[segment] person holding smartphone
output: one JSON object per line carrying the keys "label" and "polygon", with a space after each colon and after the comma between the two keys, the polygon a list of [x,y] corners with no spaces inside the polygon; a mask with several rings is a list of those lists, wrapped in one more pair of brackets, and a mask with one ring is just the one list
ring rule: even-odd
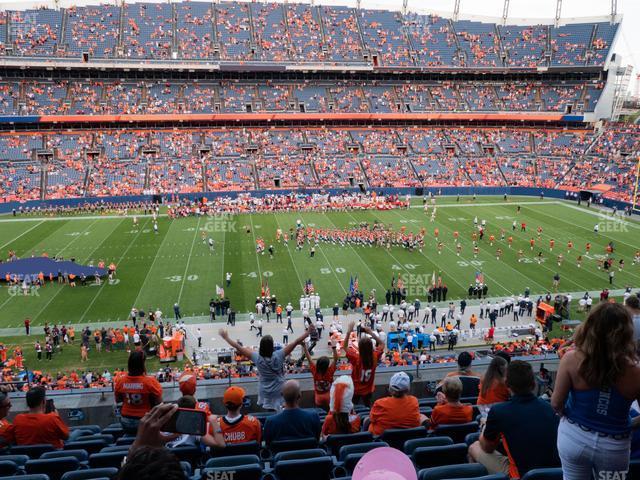
{"label": "person holding smartphone", "polygon": [[46,400],[46,390],[39,386],[29,390],[26,395],[26,402],[30,412],[16,415],[13,424],[8,426],[2,435],[7,443],[19,445],[50,444],[59,449],[63,448],[65,440],[69,439],[69,429],[56,412],[53,400]]}

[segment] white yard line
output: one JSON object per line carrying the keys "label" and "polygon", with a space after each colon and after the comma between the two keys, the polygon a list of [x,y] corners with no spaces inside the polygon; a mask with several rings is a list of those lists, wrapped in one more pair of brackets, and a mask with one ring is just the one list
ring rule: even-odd
{"label": "white yard line", "polygon": [[[303,281],[301,277],[297,268],[296,263],[291,253],[288,242],[286,248],[286,249],[289,255],[292,264],[300,285],[302,291],[304,291],[304,286]],[[278,219],[278,215],[274,214],[274,217],[278,226],[278,228],[282,228]]]}
{"label": "white yard line", "polygon": [[260,265],[259,260],[259,258],[256,247],[257,246],[254,226],[252,217],[254,216],[250,212],[249,217],[251,225],[251,229],[253,240],[253,247],[255,254],[258,272],[260,280],[261,285],[261,287],[263,283],[263,279]]}
{"label": "white yard line", "polygon": [[14,242],[29,232],[36,228],[44,222],[40,221],[39,223],[33,226],[19,235],[8,242],[0,246],[0,250]]}
{"label": "white yard line", "polygon": [[[132,218],[135,217],[139,218],[152,217],[154,214],[141,214],[137,215],[133,214],[128,214],[126,215],[90,215],[84,216],[80,215],[74,216],[68,216],[48,217],[44,218],[40,217],[26,218],[15,217],[5,218],[0,218],[0,223],[11,222],[27,222],[38,221],[42,222],[55,221],[80,220],[116,219]],[[156,217],[167,217],[167,214],[160,214]]]}
{"label": "white yard line", "polygon": [[192,254],[196,239],[199,232],[199,228],[201,217],[198,217],[197,225],[196,225],[187,261],[182,279],[181,286],[178,297],[177,302],[179,305],[183,291]]}
{"label": "white yard line", "polygon": [[[97,299],[103,290],[105,285],[108,283],[108,279],[107,281],[103,282],[98,291],[88,306],[83,313],[83,314],[77,323],[82,323],[86,315]],[[147,220],[144,225],[141,225],[138,232],[131,241],[115,265],[119,265],[124,257],[141,233],[146,225],[148,224],[149,220]],[[163,241],[166,239],[166,235]]]}

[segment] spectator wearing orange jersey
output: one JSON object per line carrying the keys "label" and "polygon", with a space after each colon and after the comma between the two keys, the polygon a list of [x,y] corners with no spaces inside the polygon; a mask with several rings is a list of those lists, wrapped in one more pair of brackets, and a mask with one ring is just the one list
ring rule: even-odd
{"label": "spectator wearing orange jersey", "polygon": [[[358,347],[349,344],[350,335],[356,323],[352,321],[349,325],[344,337],[343,348],[346,352],[347,358],[352,367],[352,377],[354,384],[354,403],[358,403],[361,399],[363,404],[367,406],[371,405],[371,396],[374,390],[375,372],[380,359],[384,351],[384,344],[377,335],[368,327],[362,327],[362,331],[368,335],[362,335],[358,342]],[[376,343],[376,348],[374,349],[371,337]]]}
{"label": "spectator wearing orange jersey", "polygon": [[124,430],[130,433],[135,433],[141,418],[154,406],[162,402],[162,387],[155,378],[146,376],[145,359],[145,354],[141,351],[134,351],[129,356],[127,374],[117,377],[115,381],[115,398],[117,403],[121,403],[121,422]]}
{"label": "spectator wearing orange jersey", "polygon": [[386,429],[403,428],[414,428],[429,422],[424,415],[420,414],[418,401],[415,396],[409,395],[410,383],[410,377],[404,372],[397,372],[390,378],[389,389],[390,396],[377,400],[373,405],[370,412],[370,419],[369,430],[373,435],[380,436]]}
{"label": "spectator wearing orange jersey", "polygon": [[255,441],[260,444],[262,437],[262,429],[260,421],[251,415],[245,415],[240,412],[243,405],[245,396],[245,391],[241,387],[235,386],[231,386],[224,392],[223,401],[227,412],[220,420],[220,425],[225,443],[230,444],[242,443]]}
{"label": "spectator wearing orange jersey", "polygon": [[430,418],[431,428],[434,429],[439,425],[446,424],[455,424],[466,423],[472,421],[473,409],[472,405],[464,405],[460,402],[460,398],[463,388],[461,380],[457,377],[454,376],[450,377],[446,377],[443,382],[443,392],[446,402],[435,406]]}
{"label": "spectator wearing orange jersey", "polygon": [[329,435],[338,434],[346,434],[359,432],[361,427],[361,418],[353,411],[353,400],[354,386],[351,377],[344,375],[336,379],[331,386],[329,412],[324,421],[322,428],[322,440],[326,439]]}
{"label": "spectator wearing orange jersey", "polygon": [[2,446],[4,442],[4,437],[5,433],[11,424],[7,419],[7,417],[12,405],[11,401],[7,393],[3,391],[0,391],[0,446]]}
{"label": "spectator wearing orange jersey", "polygon": [[304,354],[309,363],[309,367],[313,377],[314,385],[314,398],[316,406],[322,408],[327,409],[329,406],[331,386],[336,369],[336,365],[338,360],[336,345],[332,343],[333,359],[331,360],[325,356],[320,357],[316,362],[314,362],[305,343],[302,346]]}

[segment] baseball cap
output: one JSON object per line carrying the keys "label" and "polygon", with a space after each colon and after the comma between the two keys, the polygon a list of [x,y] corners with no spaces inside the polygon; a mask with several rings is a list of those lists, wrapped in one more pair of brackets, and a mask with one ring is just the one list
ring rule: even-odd
{"label": "baseball cap", "polygon": [[364,455],[358,462],[353,472],[352,480],[417,480],[417,474],[414,466],[408,456],[399,450],[391,447],[379,447],[371,450]]}
{"label": "baseball cap", "polygon": [[243,388],[236,386],[230,386],[225,392],[223,396],[223,402],[226,406],[226,404],[230,404],[238,406],[243,405],[243,400],[245,396],[245,391]]}
{"label": "baseball cap", "polygon": [[391,377],[389,385],[389,389],[396,392],[408,391],[410,386],[411,378],[404,372],[397,372]]}

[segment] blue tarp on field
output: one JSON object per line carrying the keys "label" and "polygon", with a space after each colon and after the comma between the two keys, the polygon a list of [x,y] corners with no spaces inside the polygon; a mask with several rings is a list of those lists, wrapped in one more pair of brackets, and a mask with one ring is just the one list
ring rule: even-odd
{"label": "blue tarp on field", "polygon": [[32,280],[36,279],[38,274],[42,272],[47,279],[51,273],[55,278],[60,274],[75,274],[78,278],[83,274],[88,278],[96,275],[103,276],[107,274],[107,270],[96,267],[84,266],[69,260],[61,261],[56,261],[47,257],[32,257],[0,263],[0,280],[5,280],[8,273],[12,278],[15,274],[21,280],[27,277]]}

